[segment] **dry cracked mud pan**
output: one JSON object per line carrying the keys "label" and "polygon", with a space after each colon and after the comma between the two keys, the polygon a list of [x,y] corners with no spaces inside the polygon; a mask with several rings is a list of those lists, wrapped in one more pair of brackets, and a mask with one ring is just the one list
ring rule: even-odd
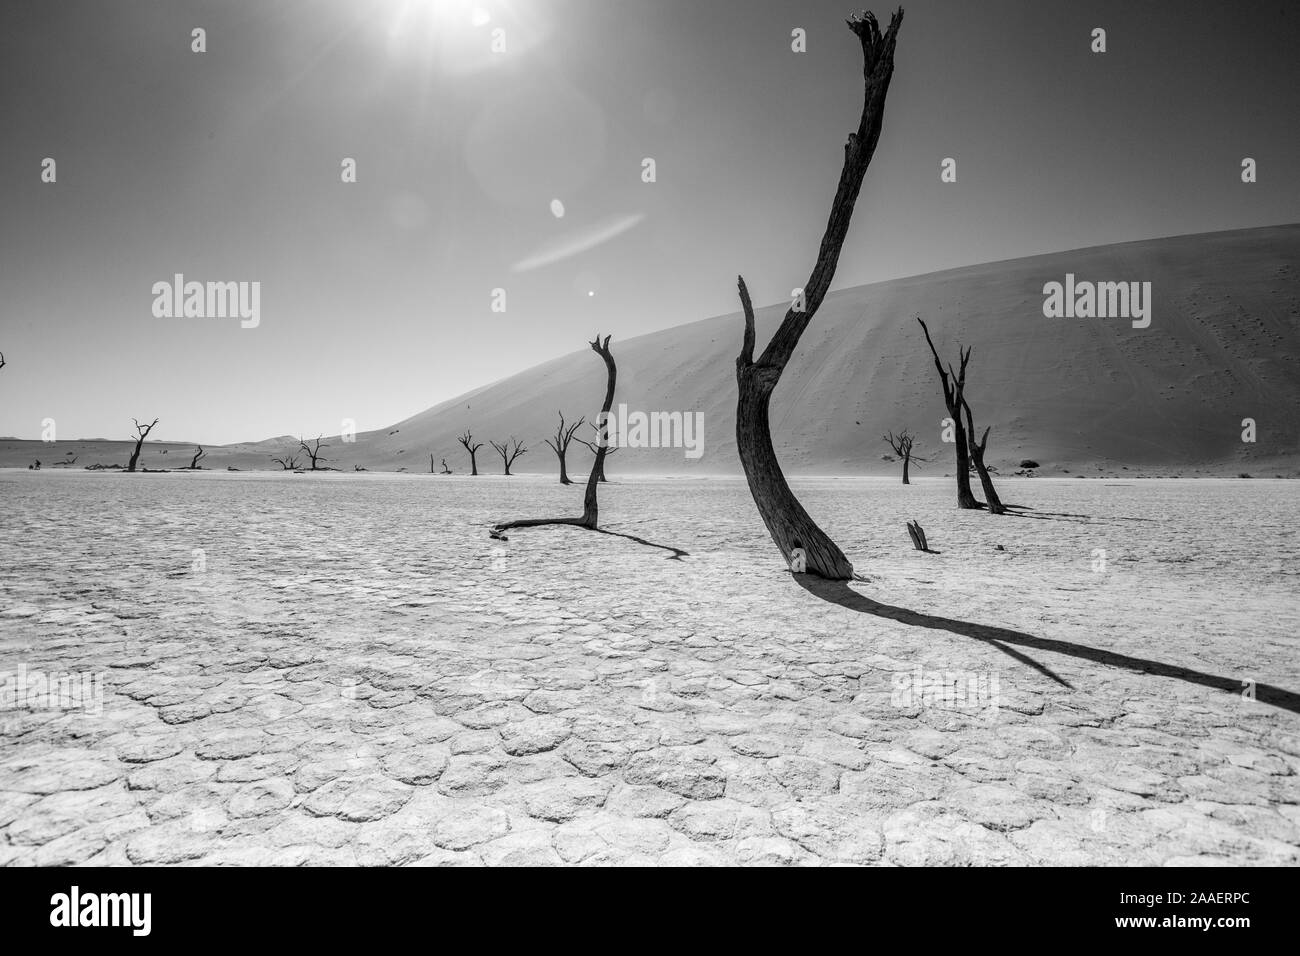
{"label": "dry cracked mud pan", "polygon": [[[626,480],[605,487],[607,526],[675,545],[685,556],[570,527],[536,528],[496,543],[483,534],[492,517],[541,502],[559,511],[569,493],[550,482],[365,476],[32,476],[0,476],[12,519],[0,545],[0,653],[11,676],[94,675],[83,707],[0,710],[0,860],[9,864],[1195,864],[1295,864],[1300,853],[1300,725],[1295,652],[1298,500],[1262,483],[1017,481],[1009,494],[1041,515],[1087,512],[1099,518],[1006,519],[990,544],[987,514],[951,512],[948,482],[814,481],[796,483],[808,503],[849,542],[866,581],[804,588],[771,559],[742,481]],[[946,528],[937,555],[914,551],[888,518],[904,497],[922,525]],[[1107,549],[1107,569],[1094,570],[1094,548]],[[1230,500],[1240,523],[1221,520]]]}

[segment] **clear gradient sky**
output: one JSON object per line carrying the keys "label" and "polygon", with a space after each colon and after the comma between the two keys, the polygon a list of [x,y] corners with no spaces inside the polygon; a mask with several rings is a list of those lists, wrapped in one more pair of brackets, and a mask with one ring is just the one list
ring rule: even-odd
{"label": "clear gradient sky", "polygon": [[[580,347],[599,329],[619,339],[736,310],[735,275],[743,272],[758,303],[781,300],[808,276],[862,93],[860,48],[842,19],[856,9],[844,0],[465,0],[5,1],[0,7],[0,344],[0,435],[40,438],[42,418],[55,418],[60,438],[129,438],[132,417],[162,418],[152,438],[225,443],[288,434],[337,434],[345,417],[364,430],[383,427],[455,395]],[[1300,6],[1286,2],[1096,2],[917,0],[906,5],[884,130],[836,276],[836,288],[956,266],[1116,241],[1300,221]],[[237,319],[155,319],[151,286],[180,272],[191,280],[261,281],[261,326],[242,330]],[[1258,183],[1240,183],[1243,156],[1258,160]],[[1108,53],[1090,53],[1090,30],[1106,28]],[[958,183],[939,182],[942,158],[957,159]],[[342,158],[357,159],[358,183],[340,182]],[[207,53],[191,53],[191,28],[207,30]],[[40,182],[43,158],[57,159],[57,184]],[[807,30],[807,53],[791,52],[793,28]],[[657,182],[641,182],[642,158],[656,159]],[[496,287],[507,289],[507,312],[489,310]],[[490,52],[495,28],[505,30],[506,53]]]}

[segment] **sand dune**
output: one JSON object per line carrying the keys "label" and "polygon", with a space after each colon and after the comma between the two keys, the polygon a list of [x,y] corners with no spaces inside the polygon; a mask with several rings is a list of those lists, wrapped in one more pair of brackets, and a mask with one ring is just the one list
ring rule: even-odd
{"label": "sand dune", "polygon": [[[940,445],[942,407],[934,370],[914,317],[925,316],[942,351],[955,357],[958,341],[974,346],[967,390],[979,422],[993,426],[988,459],[1004,473],[1031,457],[1045,474],[1135,472],[1293,475],[1300,466],[1300,301],[1300,224],[1126,243],[986,264],[842,290],[828,295],[773,398],[773,433],[782,459],[791,474],[880,474],[894,470],[879,436],[905,426],[920,434],[918,453],[940,456],[923,475],[950,470],[950,447]],[[428,472],[430,452],[461,473],[469,464],[455,437],[468,425],[480,440],[518,435],[533,449],[515,463],[515,472],[552,472],[556,461],[542,440],[553,431],[557,412],[592,415],[603,392],[604,366],[589,349],[583,348],[345,443],[333,438],[329,454],[340,467]],[[705,453],[692,461],[679,449],[625,448],[611,459],[609,473],[732,474],[739,472],[734,439],[734,360],[740,345],[741,317],[732,313],[612,344],[619,364],[618,401],[631,410],[702,413]],[[1064,280],[1068,272],[1082,281],[1151,282],[1151,326],[1137,329],[1125,318],[1045,318],[1043,283]],[[276,441],[209,449],[208,467],[266,468]],[[0,440],[0,464],[26,465],[39,445]],[[769,338],[787,308],[784,302],[758,310],[759,347]],[[499,474],[500,461],[486,444],[480,455],[480,470]],[[570,470],[584,473],[591,454],[574,445]],[[149,467],[175,466],[177,451],[164,457],[150,446]],[[1242,443],[1242,418],[1257,421],[1258,442]],[[111,449],[67,441],[58,449],[81,447],[90,458]]]}

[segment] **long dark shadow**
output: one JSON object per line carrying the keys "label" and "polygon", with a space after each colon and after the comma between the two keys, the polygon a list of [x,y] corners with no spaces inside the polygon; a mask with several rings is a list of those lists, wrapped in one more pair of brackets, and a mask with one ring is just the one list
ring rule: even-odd
{"label": "long dark shadow", "polygon": [[650,547],[662,549],[674,552],[669,556],[669,560],[679,560],[684,556],[689,556],[689,552],[672,546],[655,543],[631,534],[613,531],[602,528],[592,529],[601,533],[625,538],[634,542]]}
{"label": "long dark shadow", "polygon": [[[853,590],[844,582],[833,582],[805,574],[794,574],[793,579],[806,590],[823,600],[863,613],[898,621],[907,625],[939,629],[999,646],[1004,643],[1046,651],[1132,671],[1177,679],[1189,683],[1238,694],[1243,687],[1240,679],[1209,674],[1183,667],[1131,656],[1061,640],[1043,638],[1010,629],[935,616],[877,602]],[[1300,694],[1266,684],[1256,684],[1254,699],[1300,715]],[[1026,658],[1026,662],[1062,683],[1066,682]],[[999,648],[1010,653],[1009,648]]]}
{"label": "long dark shadow", "polygon": [[670,551],[669,560],[679,560],[685,556],[689,556],[689,552],[669,545],[659,544],[631,534],[614,531],[603,528],[589,528],[582,524],[582,518],[554,518],[552,519],[526,519],[508,522],[489,528],[489,535],[497,540],[508,541],[508,537],[501,532],[517,528],[540,527],[578,527],[588,531],[624,538],[645,546]]}

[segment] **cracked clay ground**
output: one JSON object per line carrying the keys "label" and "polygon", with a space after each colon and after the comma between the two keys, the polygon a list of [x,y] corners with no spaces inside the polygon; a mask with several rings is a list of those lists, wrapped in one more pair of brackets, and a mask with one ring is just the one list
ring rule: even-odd
{"label": "cracked clay ground", "polygon": [[[869,580],[846,589],[808,589],[783,569],[740,480],[622,480],[601,489],[603,525],[690,552],[687,556],[569,527],[516,531],[505,544],[485,534],[492,519],[580,512],[581,491],[537,477],[0,473],[0,672],[103,674],[102,710],[0,709],[0,864],[553,864],[704,863],[1065,864],[1296,863],[1300,857],[1300,715],[1299,611],[1300,482],[1005,480],[1003,498],[1037,508],[1034,519],[956,512],[949,481],[796,481],[802,499]],[[909,691],[915,670],[970,675],[995,694],[967,703]],[[910,551],[905,519],[919,518],[937,555]]]}

